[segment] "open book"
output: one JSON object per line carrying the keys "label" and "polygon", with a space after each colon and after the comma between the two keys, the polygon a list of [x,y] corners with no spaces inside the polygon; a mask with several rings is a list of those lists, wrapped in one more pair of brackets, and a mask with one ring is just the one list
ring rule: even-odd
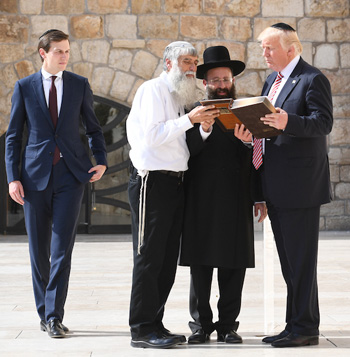
{"label": "open book", "polygon": [[233,100],[228,98],[216,100],[209,100],[200,102],[203,105],[208,105],[213,104],[220,109],[220,114],[216,121],[223,130],[227,131],[234,130],[236,123],[240,124],[243,123],[248,130],[257,138],[263,138],[276,136],[282,133],[282,131],[265,124],[259,119],[267,114],[276,112],[276,110],[272,104],[266,96],[260,96],[256,97],[252,97]]}

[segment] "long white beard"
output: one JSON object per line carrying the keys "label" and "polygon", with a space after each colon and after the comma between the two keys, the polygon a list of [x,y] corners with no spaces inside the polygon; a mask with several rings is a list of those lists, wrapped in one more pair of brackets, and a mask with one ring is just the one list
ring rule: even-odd
{"label": "long white beard", "polygon": [[177,63],[174,63],[171,69],[168,74],[171,83],[174,89],[174,93],[177,99],[181,105],[186,107],[192,104],[197,101],[196,84],[196,79],[194,78],[186,77],[186,74],[193,74],[195,77],[195,72],[190,71],[186,72],[182,72]]}

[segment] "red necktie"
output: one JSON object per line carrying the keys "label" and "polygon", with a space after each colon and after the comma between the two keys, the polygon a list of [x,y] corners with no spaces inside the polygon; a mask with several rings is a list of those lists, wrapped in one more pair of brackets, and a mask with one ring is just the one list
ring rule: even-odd
{"label": "red necktie", "polygon": [[[254,138],[253,157],[253,164],[256,170],[261,166],[263,161],[262,148],[262,143],[263,139],[260,139]],[[279,71],[278,74],[268,97],[269,100],[272,101],[282,80],[283,76]]]}
{"label": "red necktie", "polygon": [[[49,92],[49,109],[52,121],[55,128],[56,128],[58,119],[57,97],[57,93],[56,88],[54,83],[57,76],[51,76],[51,82],[52,80],[51,86]],[[55,166],[60,159],[60,154],[58,146],[56,145],[54,153],[53,164]]]}

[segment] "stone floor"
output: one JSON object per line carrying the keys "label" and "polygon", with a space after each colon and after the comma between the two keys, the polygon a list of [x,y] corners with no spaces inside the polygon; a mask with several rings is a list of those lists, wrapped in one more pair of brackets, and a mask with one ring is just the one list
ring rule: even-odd
{"label": "stone floor", "polygon": [[[79,235],[75,246],[69,292],[64,323],[72,330],[68,337],[60,340],[50,339],[45,332],[39,331],[39,320],[36,314],[32,291],[27,242],[25,236],[0,236],[0,356],[73,356],[158,356],[162,357],[175,356],[187,357],[192,356],[244,356],[249,357],[260,356],[350,356],[350,232],[321,233],[319,256],[319,267],[318,271],[321,317],[321,337],[319,346],[291,349],[278,349],[262,343],[261,338],[266,333],[264,320],[263,245],[261,234],[256,234],[256,269],[248,269],[244,289],[239,331],[245,342],[241,345],[229,345],[216,342],[216,334],[212,334],[210,343],[198,346],[183,345],[167,350],[139,349],[131,348],[128,324],[128,310],[132,265],[132,249],[129,236],[117,236],[105,235],[97,236]],[[176,280],[166,307],[164,322],[167,328],[174,332],[190,335],[187,324],[189,320],[188,305],[189,270],[179,266]],[[276,254],[275,253],[274,276],[274,330],[278,332],[283,328],[285,289],[281,276]],[[218,296],[216,283],[213,283],[212,300],[214,311]]]}

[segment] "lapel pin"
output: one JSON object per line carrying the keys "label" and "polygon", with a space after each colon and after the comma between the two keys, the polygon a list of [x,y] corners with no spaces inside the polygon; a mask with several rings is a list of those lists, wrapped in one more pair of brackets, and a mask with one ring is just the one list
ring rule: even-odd
{"label": "lapel pin", "polygon": [[296,80],[294,80],[293,79],[292,84],[295,84],[296,82]]}

